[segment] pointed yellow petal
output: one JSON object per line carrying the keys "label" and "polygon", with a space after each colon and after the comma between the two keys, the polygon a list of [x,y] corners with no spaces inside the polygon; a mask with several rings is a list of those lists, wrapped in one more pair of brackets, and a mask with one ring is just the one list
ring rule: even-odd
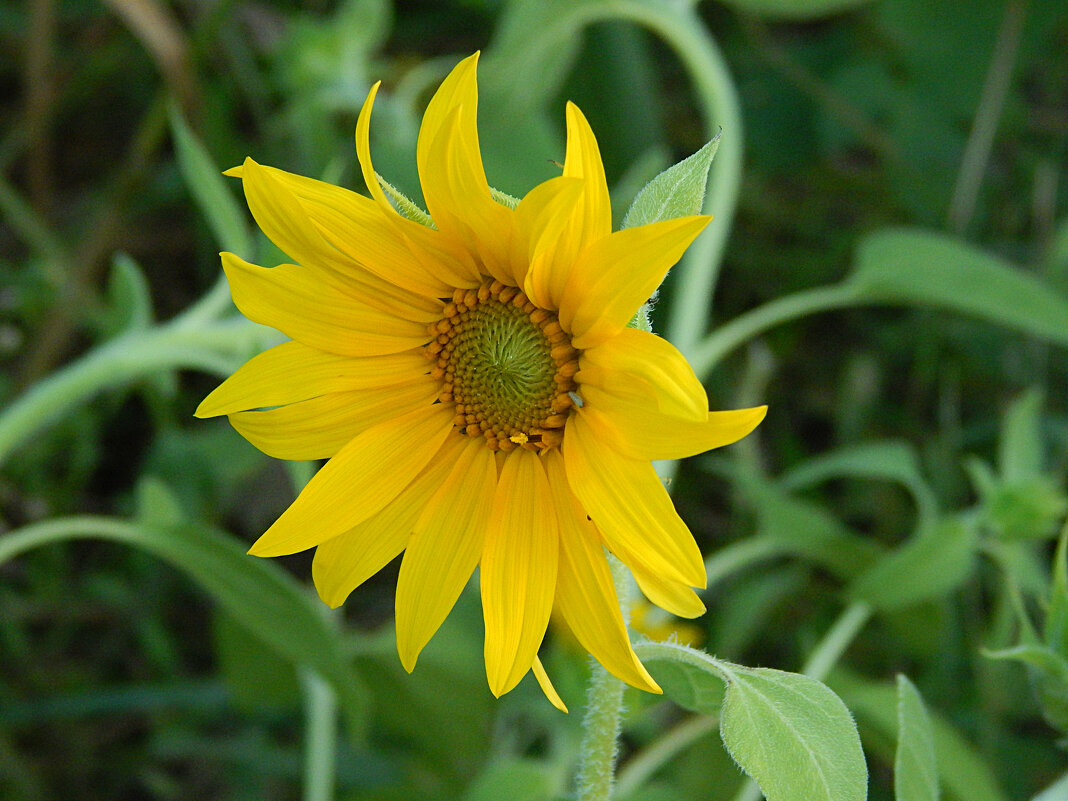
{"label": "pointed yellow petal", "polygon": [[438,489],[450,470],[452,456],[456,454],[465,437],[454,435],[449,437],[422,473],[403,489],[400,494],[377,514],[347,531],[319,545],[315,553],[312,569],[314,583],[323,602],[333,608],[339,607],[353,590],[384,567],[406,547],[413,527],[425,504]]}
{"label": "pointed yellow petal", "polygon": [[451,465],[451,471],[424,506],[407,547],[398,578],[395,607],[398,650],[403,666],[411,673],[419,654],[448,615],[479,561],[483,548],[497,477],[493,454],[482,440],[465,436],[459,449],[444,460]]}
{"label": "pointed yellow petal", "polygon": [[252,321],[273,327],[305,345],[344,356],[373,356],[400,352],[424,345],[429,339],[425,324],[403,319],[367,306],[346,294],[321,273],[317,274],[302,266],[285,264],[268,269],[249,263],[231,253],[222,253],[222,261],[235,303],[241,312]]}
{"label": "pointed yellow petal", "polygon": [[249,553],[258,556],[277,556],[301,551],[326,541],[375,515],[394,499],[429,462],[452,430],[452,410],[450,405],[436,404],[401,417],[390,420],[365,431],[352,440],[315,475],[293,503],[250,549]]}
{"label": "pointed yellow petal", "polygon": [[498,697],[513,688],[531,667],[543,638],[551,611],[555,589],[559,554],[557,527],[547,478],[538,456],[527,450],[516,450],[504,456],[481,564],[481,589],[485,627],[485,658],[490,689]]}
{"label": "pointed yellow petal", "polygon": [[568,709],[553,686],[539,658],[535,657],[532,667],[535,676],[543,692],[551,703],[561,712],[568,713]]}
{"label": "pointed yellow petal", "polygon": [[580,411],[567,422],[562,449],[568,479],[571,489],[602,534],[609,548],[618,553],[620,548],[630,553],[653,573],[690,585],[704,587],[706,580],[702,556],[689,530],[678,516],[666,491],[649,463],[625,458],[599,440]]}
{"label": "pointed yellow petal", "polygon": [[259,354],[248,361],[203,400],[194,415],[203,418],[260,408],[280,406],[335,392],[391,386],[422,381],[429,370],[426,358],[418,351],[360,358],[345,357],[312,348],[295,341],[288,341]]}
{"label": "pointed yellow petal", "polygon": [[453,286],[466,287],[477,286],[481,281],[478,269],[468,254],[455,252],[443,242],[439,232],[403,217],[395,210],[383,191],[372,164],[369,145],[370,117],[380,81],[372,86],[359,115],[356,132],[356,142],[357,154],[364,180],[373,198],[385,217],[407,241],[413,257],[420,262],[427,271],[439,276]]}
{"label": "pointed yellow petal", "polygon": [[604,170],[597,141],[589,124],[582,112],[574,103],[568,102],[566,108],[567,136],[567,149],[563,173],[564,177],[577,177],[582,179],[585,187],[581,211],[575,218],[573,236],[577,244],[584,246],[608,235],[611,231],[611,203]]}
{"label": "pointed yellow petal", "polygon": [[331,458],[354,437],[373,426],[429,406],[434,402],[440,391],[440,384],[426,376],[423,381],[401,386],[333,393],[269,410],[231,413],[229,419],[234,428],[253,445],[271,457],[289,460],[310,460]]}
{"label": "pointed yellow petal", "polygon": [[581,204],[584,185],[580,178],[558,177],[544,182],[529,192],[516,209],[517,242],[522,243],[525,252],[513,256],[513,264],[522,265],[516,272],[517,282],[537,305],[547,309],[556,309],[570,270],[568,255],[560,245],[560,241],[567,231],[576,209]]}
{"label": "pointed yellow petal", "polygon": [[[454,111],[461,108],[465,109],[465,117],[462,122],[463,130],[458,145],[466,149],[468,160],[471,166],[477,165],[480,171],[482,164],[477,135],[476,122],[478,96],[477,91],[477,64],[479,56],[478,51],[457,64],[443,81],[432,98],[424,114],[419,133],[417,147],[417,165],[422,179],[425,170],[430,168],[432,160],[431,150],[434,141],[445,127],[446,123]],[[482,182],[486,181],[483,173]]]}
{"label": "pointed yellow petal", "polygon": [[622,616],[612,576],[597,532],[574,497],[568,485],[562,457],[557,452],[550,452],[544,457],[560,529],[560,559],[557,586],[557,605],[567,624],[584,648],[615,676],[637,688],[659,694],[660,689],[633,652]]}
{"label": "pointed yellow petal", "polygon": [[360,267],[397,286],[430,298],[446,297],[451,293],[452,286],[414,260],[405,239],[375,201],[346,189],[270,167],[262,167],[266,174],[280,182],[299,199],[308,217],[325,240]]}
{"label": "pointed yellow petal", "polygon": [[766,413],[766,406],[740,410],[708,412],[705,421],[699,423],[667,415],[631,399],[624,400],[603,396],[599,391],[586,389],[583,395],[586,402],[582,412],[600,440],[611,443],[613,448],[623,455],[636,460],[680,459],[737,442],[751,432],[763,419]]}
{"label": "pointed yellow petal", "polygon": [[626,397],[641,393],[647,406],[650,400],[663,413],[700,422],[705,420],[709,405],[705,390],[682,354],[666,340],[651,333],[635,329],[625,328],[616,335],[595,347],[582,352],[579,363],[580,371],[575,379],[582,384],[595,386],[611,394]]}
{"label": "pointed yellow petal", "polygon": [[642,592],[651,603],[678,617],[687,618],[697,618],[706,611],[706,607],[697,594],[688,586],[682,583],[661,577],[648,570],[635,558],[622,554],[617,554],[630,570]]}
{"label": "pointed yellow petal", "polygon": [[666,274],[709,221],[709,217],[685,217],[622,230],[594,242],[585,249],[572,268],[559,308],[561,325],[573,335],[572,344],[578,349],[592,348],[621,331],[640,307],[658,287]]}
{"label": "pointed yellow petal", "polygon": [[459,105],[452,110],[427,148],[427,155],[420,165],[420,179],[428,209],[443,236],[450,237],[475,256],[486,272],[502,282],[513,283],[510,254],[514,235],[514,211],[493,200],[483,169],[480,159],[474,123],[474,109]]}

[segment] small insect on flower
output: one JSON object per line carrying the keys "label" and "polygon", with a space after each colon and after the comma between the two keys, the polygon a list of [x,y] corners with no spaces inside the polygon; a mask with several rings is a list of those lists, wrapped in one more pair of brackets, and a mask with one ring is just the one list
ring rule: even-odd
{"label": "small insect on flower", "polygon": [[422,121],[415,155],[432,228],[397,213],[374,172],[369,143],[371,109],[379,86],[373,86],[357,121],[357,154],[371,198],[247,160],[226,174],[241,178],[249,206],[261,229],[296,263],[265,269],[226,252],[221,257],[237,307],[247,316],[292,338],[252,359],[206,398],[196,412],[201,417],[226,414],[235,428],[262,451],[279,458],[329,460],[249,552],[266,558],[316,548],[312,572],[321,599],[333,607],[403,551],[396,593],[397,643],[401,662],[409,672],[478,567],[485,629],[484,654],[490,690],[499,697],[532,670],[552,703],[564,708],[537,657],[554,604],[582,645],[618,678],[652,693],[660,689],[631,650],[605,551],[626,563],[648,600],[678,616],[695,617],[705,609],[693,589],[706,584],[702,555],[649,462],[680,458],[735,442],[761,422],[765,408],[710,413],[704,389],[681,354],[664,339],[626,325],[709,220],[687,216],[612,233],[609,196],[597,142],[583,114],[571,103],[566,108],[567,148],[561,175],[534,187],[514,208],[494,198],[484,173],[476,128],[476,54],[459,63],[434,95]]}

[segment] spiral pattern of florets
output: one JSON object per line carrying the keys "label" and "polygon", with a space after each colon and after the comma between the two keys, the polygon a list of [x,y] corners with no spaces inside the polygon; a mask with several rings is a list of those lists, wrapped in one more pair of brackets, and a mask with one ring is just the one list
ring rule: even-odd
{"label": "spiral pattern of florets", "polygon": [[575,375],[578,371],[578,354],[552,312],[536,307],[520,289],[493,281],[471,290],[457,289],[444,307],[442,319],[428,327],[433,338],[424,351],[436,364],[432,374],[443,382],[438,400],[455,405],[454,426],[469,436],[484,438],[491,449],[507,451],[519,446],[536,452],[559,446],[572,401]]}

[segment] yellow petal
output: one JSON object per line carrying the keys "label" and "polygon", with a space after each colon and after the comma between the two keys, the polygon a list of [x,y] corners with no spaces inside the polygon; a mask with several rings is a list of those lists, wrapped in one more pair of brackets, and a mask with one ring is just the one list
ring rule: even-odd
{"label": "yellow petal", "polygon": [[704,587],[706,580],[702,556],[687,527],[678,516],[666,491],[649,463],[626,458],[598,439],[580,411],[567,422],[562,449],[568,481],[573,492],[602,534],[609,548],[618,553],[620,549],[630,553],[653,573],[690,585]]}
{"label": "yellow petal", "polygon": [[581,412],[602,441],[608,442],[623,455],[637,460],[680,459],[733,443],[748,435],[763,419],[766,413],[766,406],[740,410],[708,412],[705,421],[699,423],[667,415],[638,402],[607,397],[602,404],[600,392],[585,391],[583,396],[586,402]]}
{"label": "yellow petal", "polygon": [[203,418],[253,409],[280,406],[335,392],[389,386],[422,381],[428,371],[428,362],[421,352],[415,351],[379,356],[356,358],[341,356],[316,349],[295,341],[289,341],[264,351],[248,361],[203,400],[194,415]]}
{"label": "yellow petal", "polygon": [[648,570],[635,558],[622,554],[617,554],[630,570],[642,592],[651,603],[678,617],[687,618],[695,618],[706,612],[706,607],[697,594],[688,586],[682,583],[661,577]]}
{"label": "yellow petal", "polygon": [[294,339],[310,347],[344,356],[373,356],[400,352],[424,345],[429,339],[425,324],[403,319],[367,306],[346,294],[323,276],[302,266],[285,264],[269,269],[251,264],[230,253],[222,253],[222,261],[235,303],[241,312],[251,320],[277,329]]}
{"label": "yellow petal", "polygon": [[513,257],[513,264],[527,264],[525,272],[521,269],[516,271],[517,285],[522,285],[526,294],[538,305],[547,309],[556,309],[570,270],[571,263],[560,242],[568,228],[577,207],[581,205],[584,186],[580,178],[558,177],[544,182],[529,192],[516,209],[517,242],[522,243],[525,251],[520,257]]}
{"label": "yellow petal", "polygon": [[572,344],[579,349],[590,348],[619,333],[660,284],[666,274],[708,222],[709,217],[684,217],[623,230],[597,240],[585,249],[571,271],[559,308],[560,324],[573,335]]}
{"label": "yellow petal", "polygon": [[485,540],[487,525],[493,502],[497,476],[493,453],[482,440],[464,436],[458,449],[443,458],[451,467],[451,471],[424,506],[411,536],[400,568],[395,607],[398,651],[403,665],[410,673],[414,668],[419,654],[448,615],[479,561]]}
{"label": "yellow petal", "polygon": [[610,197],[597,141],[589,124],[582,112],[574,103],[568,102],[566,108],[567,144],[563,176],[582,178],[584,186],[582,202],[572,220],[571,241],[575,244],[571,253],[572,259],[585,246],[608,235],[611,231],[612,218]]}
{"label": "yellow petal", "polygon": [[357,122],[356,141],[357,154],[364,180],[373,198],[385,217],[408,243],[413,256],[427,271],[437,275],[454,286],[467,288],[478,285],[481,281],[478,269],[468,253],[457,253],[441,240],[440,233],[402,216],[395,210],[380,185],[371,160],[369,140],[370,117],[380,81],[372,86],[362,108]]}
{"label": "yellow petal", "polygon": [[428,463],[452,430],[452,405],[436,404],[404,416],[387,421],[365,431],[352,440],[313,477],[293,503],[250,549],[249,553],[258,556],[277,556],[305,550],[334,537],[375,515],[397,496]]}
{"label": "yellow petal", "polygon": [[562,458],[556,451],[546,454],[545,461],[560,529],[560,557],[556,599],[558,607],[567,624],[583,647],[616,677],[642,690],[659,693],[660,689],[633,652],[621,611],[612,576],[597,532],[574,497],[568,485]]}
{"label": "yellow petal", "polygon": [[594,347],[582,352],[579,362],[580,371],[576,378],[579,383],[595,386],[613,395],[628,397],[638,394],[644,395],[646,403],[667,414],[703,422],[708,412],[708,399],[703,387],[683,355],[672,345],[661,337],[637,329],[625,328],[615,336]]}
{"label": "yellow petal", "polygon": [[558,565],[558,535],[547,478],[538,456],[527,450],[517,450],[505,455],[496,493],[481,564],[481,589],[485,628],[485,658],[490,689],[498,697],[513,688],[531,667],[543,638],[552,608]]}
{"label": "yellow petal", "polygon": [[568,710],[566,706],[553,686],[539,658],[535,657],[532,667],[535,676],[543,692],[554,707],[566,714]]}
{"label": "yellow petal", "polygon": [[339,607],[353,590],[384,567],[406,547],[413,527],[425,504],[438,489],[450,470],[450,457],[455,454],[465,437],[454,435],[449,437],[421,474],[377,514],[343,533],[320,544],[316,550],[312,566],[313,580],[323,602],[333,608]]}
{"label": "yellow petal", "polygon": [[493,200],[481,163],[470,160],[480,158],[474,124],[474,107],[456,106],[450,113],[427,147],[426,158],[420,162],[420,180],[429,211],[442,234],[453,238],[472,254],[491,276],[503,282],[514,283],[511,267],[511,245],[514,234],[514,211]]}
{"label": "yellow petal", "polygon": [[423,381],[399,386],[334,393],[268,410],[239,412],[229,415],[230,422],[245,439],[269,456],[289,460],[310,460],[331,458],[354,437],[377,424],[402,416],[431,405],[439,393],[440,385],[426,375]]}
{"label": "yellow petal", "polygon": [[344,188],[269,167],[260,167],[266,174],[279,182],[296,195],[308,216],[324,240],[350,259],[352,263],[397,286],[430,298],[447,297],[452,291],[451,285],[426,269],[414,259],[406,241],[375,201]]}

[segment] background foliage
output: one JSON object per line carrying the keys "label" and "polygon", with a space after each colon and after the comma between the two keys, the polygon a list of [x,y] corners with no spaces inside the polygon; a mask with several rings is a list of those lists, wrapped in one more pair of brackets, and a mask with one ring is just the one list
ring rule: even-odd
{"label": "background foliage", "polygon": [[[194,406],[232,367],[272,341],[269,333],[217,319],[226,295],[213,294],[220,247],[271,263],[280,257],[248,226],[234,187],[216,175],[245,157],[358,188],[352,130],[370,81],[384,79],[373,134],[377,170],[417,198],[413,145],[423,102],[457,58],[482,48],[480,125],[490,182],[513,195],[552,175],[563,154],[563,101],[576,100],[598,133],[619,219],[645,181],[725,129],[709,187],[726,245],[718,283],[714,248],[667,279],[653,319],[700,367],[714,409],[769,403],[768,420],[743,444],[681,464],[671,488],[710,563],[709,613],[684,632],[717,658],[798,672],[846,612],[854,635],[820,672],[857,718],[868,759],[871,799],[932,798],[930,781],[894,790],[895,763],[931,770],[924,754],[894,753],[898,736],[933,742],[942,796],[969,801],[1036,798],[1066,770],[1058,739],[1068,731],[1068,580],[1054,572],[1054,542],[1065,519],[1068,460],[1068,228],[1063,187],[1068,125],[1068,6],[1013,0],[737,0],[697,3],[503,0],[298,2],[32,0],[0,9],[0,400],[9,419],[55,369],[71,364],[107,389],[22,415],[28,437],[0,441],[0,797],[14,799],[278,799],[323,797],[332,704],[345,716],[336,776],[338,799],[546,799],[568,794],[580,719],[555,713],[529,680],[499,703],[485,689],[477,594],[467,593],[410,678],[400,669],[391,634],[392,575],[377,576],[333,616],[308,597],[308,559],[252,560],[241,553],[289,501],[309,468],[272,463],[223,423],[192,420]],[[618,796],[659,801],[742,798],[741,777],[714,732],[715,690],[685,687],[671,700],[630,695]],[[586,662],[559,637],[546,658],[565,701],[580,710]],[[694,64],[715,37],[740,99],[741,117],[721,118],[732,87]],[[643,621],[652,636],[673,627],[654,616]],[[695,274],[710,291],[685,292]],[[738,192],[731,176],[745,146]]]}

